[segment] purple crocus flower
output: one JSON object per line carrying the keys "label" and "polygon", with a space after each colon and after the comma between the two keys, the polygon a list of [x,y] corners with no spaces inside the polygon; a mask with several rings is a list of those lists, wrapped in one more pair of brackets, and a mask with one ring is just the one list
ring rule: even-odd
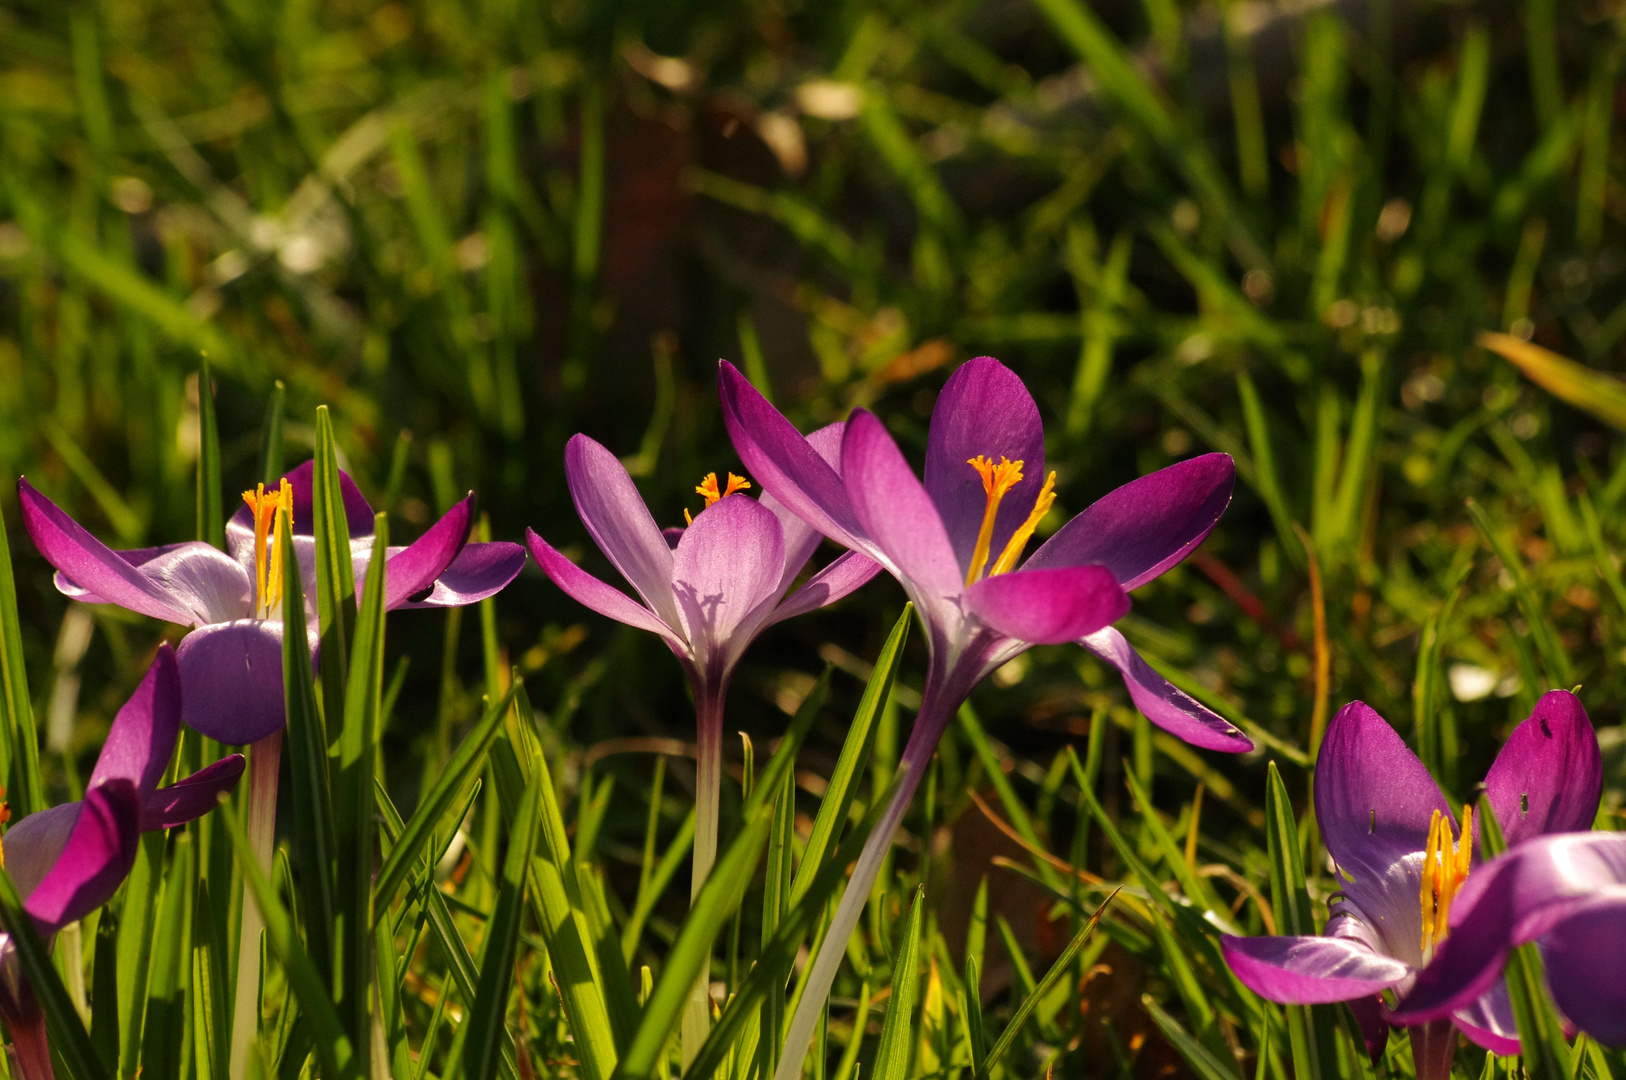
{"label": "purple crocus flower", "polygon": [[1465,884],[1450,915],[1450,935],[1394,1012],[1395,1019],[1417,1024],[1449,1016],[1498,983],[1511,947],[1539,941],[1548,985],[1556,1005],[1581,1030],[1607,1045],[1626,1046],[1626,893],[1626,834],[1615,832],[1574,832],[1531,838],[1483,865]]}
{"label": "purple crocus flower", "polygon": [[[184,723],[228,745],[254,743],[283,727],[281,573],[272,520],[277,505],[292,500],[294,547],[306,586],[306,630],[315,645],[314,552],[312,493],[313,462],[307,462],[286,475],[278,489],[245,493],[246,504],[226,523],[227,553],[199,540],[122,552],[110,550],[24,479],[18,482],[24,525],[43,556],[57,569],[56,584],[62,593],[85,602],[112,604],[195,629],[184,638],[177,654],[186,691]],[[389,548],[386,604],[389,609],[465,605],[495,594],[517,575],[525,560],[522,547],[509,543],[466,543],[473,516],[472,494],[452,509],[410,546]],[[374,523],[373,510],[347,475],[339,474],[358,592],[370,558]]]}
{"label": "purple crocus flower", "polygon": [[[1221,946],[1232,970],[1243,983],[1270,1000],[1292,1004],[1351,1002],[1371,1044],[1380,1044],[1386,1032],[1384,990],[1403,997],[1446,939],[1464,890],[1473,891],[1481,871],[1474,869],[1471,808],[1459,827],[1433,778],[1392,727],[1366,704],[1354,702],[1342,708],[1329,725],[1318,758],[1314,788],[1317,820],[1339,875],[1341,890],[1322,936],[1223,937]],[[1588,828],[1596,812],[1602,787],[1602,759],[1592,725],[1576,697],[1565,691],[1549,691],[1506,741],[1485,779],[1485,789],[1510,846],[1547,834]],[[1488,981],[1432,1022],[1410,1028],[1420,1080],[1447,1076],[1455,1043],[1451,1023],[1484,1048],[1503,1054],[1517,1053],[1518,1042],[1504,983]]]}
{"label": "purple crocus flower", "polygon": [[1231,752],[1247,751],[1253,745],[1238,729],[1159,677],[1110,624],[1129,609],[1128,593],[1184,559],[1211,531],[1230,499],[1235,469],[1227,454],[1202,455],[1121,487],[1074,517],[1024,561],[1024,549],[1054,500],[1054,473],[1045,475],[1042,425],[1034,401],[1019,378],[999,361],[984,356],[964,364],[948,381],[932,412],[923,484],[879,419],[860,409],[847,421],[839,451],[822,450],[805,438],[730,364],[721,364],[720,387],[725,422],[742,461],[768,492],[822,533],[888,568],[912,598],[927,630],[930,662],[917,719],[901,759],[904,772],[898,793],[861,854],[791,1027],[776,1080],[795,1077],[847,942],[893,835],[948,722],[979,679],[1033,645],[1076,641],[1121,671],[1135,705],[1154,723],[1196,746]]}
{"label": "purple crocus flower", "polygon": [[[107,903],[134,865],[140,833],[184,824],[208,812],[239,780],[245,760],[235,753],[168,787],[158,787],[171,758],[181,723],[182,687],[175,652],[165,642],[136,691],[115,717],[87,785],[84,799],[30,814],[11,825],[0,842],[0,857],[38,931],[46,938]],[[0,934],[0,1014],[13,1038],[10,1048],[14,1073],[28,1080],[51,1080],[52,1068],[43,1010],[26,981],[9,936]]]}
{"label": "purple crocus flower", "polygon": [[[880,567],[855,552],[844,553],[794,591],[790,589],[822,539],[819,534],[767,493],[757,500],[739,493],[751,484],[732,473],[721,487],[712,473],[696,489],[707,505],[684,529],[660,530],[624,467],[611,451],[580,433],[566,445],[566,476],[578,513],[598,547],[638,593],[642,604],[577,567],[532,530],[526,531],[530,551],[554,583],[578,602],[610,618],[658,634],[681,662],[689,678],[697,709],[697,814],[691,894],[697,896],[716,857],[724,702],[732,673],[746,647],[769,625],[835,602],[873,577]],[[682,1043],[685,1066],[696,1052],[707,1023],[706,980],[702,979],[685,1012]],[[839,423],[814,434],[809,444],[828,456],[839,453],[843,428]]]}

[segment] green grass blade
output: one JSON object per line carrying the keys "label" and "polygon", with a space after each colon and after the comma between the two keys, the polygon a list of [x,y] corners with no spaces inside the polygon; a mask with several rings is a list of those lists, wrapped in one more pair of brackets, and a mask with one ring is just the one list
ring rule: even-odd
{"label": "green grass blade", "polygon": [[192,942],[190,999],[192,1014],[193,1062],[198,1080],[226,1080],[229,1074],[228,1065],[230,1038],[227,1030],[225,978],[222,966],[221,944],[218,940],[209,899],[208,880],[198,881]]}
{"label": "green grass blade", "polygon": [[[1297,825],[1285,785],[1273,760],[1267,767],[1266,813],[1267,853],[1269,862],[1271,904],[1277,932],[1286,936],[1314,935],[1316,931],[1306,884]],[[1337,1075],[1330,1032],[1324,1020],[1324,1011],[1304,1006],[1286,1006],[1286,1013],[1295,1075],[1303,1080],[1319,1080]]]}
{"label": "green grass blade", "polygon": [[510,833],[496,906],[488,926],[480,960],[481,974],[472,1010],[467,1022],[470,1026],[463,1049],[463,1074],[466,1080],[491,1080],[501,1057],[510,984],[513,980],[528,869],[535,847],[543,778],[533,776]]}
{"label": "green grass blade", "polygon": [[355,590],[349,531],[342,494],[332,422],[326,406],[317,408],[317,434],[312,496],[312,526],[315,542],[317,609],[318,613],[321,696],[329,744],[338,738],[348,681],[348,652],[350,644],[350,627],[355,618]]}
{"label": "green grass blade", "polygon": [[918,992],[919,974],[919,951],[924,893],[924,886],[917,886],[894,966],[894,975],[891,999],[886,1012],[872,1073],[876,1080],[903,1080],[908,1074],[911,1051],[916,1040],[916,1033],[912,1020]]}
{"label": "green grass blade", "polygon": [[9,778],[7,787],[14,817],[20,818],[45,808],[38,765],[38,739],[29,691],[16,590],[7,531],[0,520],[0,775]]}
{"label": "green grass blade", "polygon": [[119,929],[124,913],[122,904],[116,915],[113,907],[104,908],[97,922],[93,966],[92,1009],[90,1035],[92,1043],[102,1063],[108,1070],[117,1074],[120,1048],[119,969]]}
{"label": "green grass blade", "polygon": [[1147,1011],[1169,1042],[1191,1067],[1201,1080],[1235,1080],[1235,1072],[1227,1068],[1181,1025],[1164,1011],[1150,995],[1143,995],[1142,1002]]}
{"label": "green grass blade", "polygon": [[286,397],[285,384],[280,380],[275,380],[268,405],[262,438],[259,473],[262,481],[268,485],[275,483],[284,474],[284,436]]}
{"label": "green grass blade", "polygon": [[[1466,504],[1470,516],[1481,535],[1513,580],[1515,593],[1529,626],[1531,637],[1546,669],[1545,673],[1552,686],[1567,688],[1575,684],[1573,667],[1547,614],[1547,609],[1531,582],[1521,559],[1475,499],[1469,499]],[[1540,687],[1531,687],[1538,692]]]}

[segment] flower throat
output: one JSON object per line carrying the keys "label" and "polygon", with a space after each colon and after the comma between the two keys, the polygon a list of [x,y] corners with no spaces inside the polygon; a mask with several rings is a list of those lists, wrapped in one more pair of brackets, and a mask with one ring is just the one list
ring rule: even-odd
{"label": "flower throat", "polygon": [[263,483],[242,495],[254,518],[254,549],[256,596],[256,618],[264,619],[272,617],[281,601],[283,585],[283,559],[282,544],[274,542],[272,537],[279,515],[286,515],[291,533],[293,498],[290,482],[284,478],[276,489],[268,491]]}
{"label": "flower throat", "polygon": [[[998,511],[1005,495],[1023,480],[1023,460],[1013,461],[1002,455],[997,465],[988,457],[980,455],[967,460],[981,477],[987,501],[983,518],[966,578],[966,585],[970,586],[982,578],[991,553],[991,544]],[[1045,480],[1026,520],[1014,532],[986,576],[994,576],[1013,570],[1028,541],[1055,501],[1054,488],[1056,473],[1052,470]]]}
{"label": "flower throat", "polygon": [[1421,929],[1420,947],[1426,962],[1448,935],[1448,920],[1452,901],[1468,875],[1471,864],[1473,813],[1471,804],[1464,804],[1460,841],[1453,845],[1450,820],[1436,809],[1433,813],[1423,863],[1420,893]]}

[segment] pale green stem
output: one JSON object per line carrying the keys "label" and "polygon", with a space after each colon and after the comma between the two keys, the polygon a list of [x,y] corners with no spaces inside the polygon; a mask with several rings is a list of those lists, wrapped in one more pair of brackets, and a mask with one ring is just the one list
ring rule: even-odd
{"label": "pale green stem", "polygon": [[[243,894],[229,1074],[232,1078],[248,1075],[248,1063],[257,1043],[261,1018],[261,933],[265,926],[263,914],[246,888]],[[280,755],[284,730],[279,729],[250,746],[246,825],[247,837],[261,870],[267,877],[271,876]]]}
{"label": "pale green stem", "polygon": [[[691,906],[696,901],[715,863],[718,842],[721,772],[723,699],[727,688],[721,687],[710,693],[697,694],[697,750],[696,817],[691,888]],[[682,1012],[680,1030],[680,1050],[683,1070],[687,1071],[710,1030],[710,971],[708,962],[696,978]]]}

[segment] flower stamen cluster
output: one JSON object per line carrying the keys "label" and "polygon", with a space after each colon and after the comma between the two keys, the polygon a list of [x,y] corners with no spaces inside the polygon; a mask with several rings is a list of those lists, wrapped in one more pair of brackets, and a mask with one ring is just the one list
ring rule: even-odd
{"label": "flower stamen cluster", "polygon": [[1450,820],[1436,809],[1432,815],[1422,868],[1420,893],[1421,929],[1420,948],[1426,958],[1432,957],[1434,951],[1447,937],[1451,903],[1470,872],[1472,847],[1472,805],[1465,803],[1460,840],[1453,846]]}
{"label": "flower stamen cluster", "polygon": [[283,581],[283,562],[281,545],[274,543],[272,536],[279,514],[286,514],[291,530],[293,497],[290,481],[283,477],[277,489],[268,492],[264,484],[258,484],[254,490],[243,492],[242,497],[254,518],[254,549],[256,596],[256,618],[265,619],[273,615],[281,601]]}
{"label": "flower stamen cluster", "polygon": [[[720,489],[716,473],[711,471],[694,490],[706,500],[704,508],[708,508],[727,496],[750,489],[752,485],[747,479],[731,472],[727,473],[727,484]],[[684,512],[686,524],[692,524],[693,516],[686,508]]]}
{"label": "flower stamen cluster", "polygon": [[[997,516],[1003,497],[1024,479],[1022,460],[1013,461],[1002,455],[997,465],[987,456],[979,455],[966,461],[981,475],[987,503],[966,577],[968,587],[983,578],[991,552],[991,544]],[[1054,488],[1057,473],[1050,471],[1026,520],[1014,532],[986,576],[992,577],[1013,570],[1032,535],[1055,501]]]}

